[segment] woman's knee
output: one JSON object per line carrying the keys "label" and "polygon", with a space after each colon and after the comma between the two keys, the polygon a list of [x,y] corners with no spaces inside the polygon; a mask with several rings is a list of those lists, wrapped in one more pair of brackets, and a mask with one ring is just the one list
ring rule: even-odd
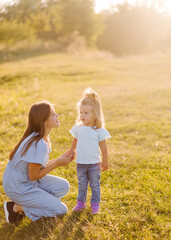
{"label": "woman's knee", "polygon": [[57,215],[62,215],[67,214],[68,210],[67,206],[63,203],[62,204],[60,207],[60,209],[57,209],[56,214]]}
{"label": "woman's knee", "polygon": [[55,191],[53,195],[58,198],[60,198],[66,195],[68,192],[70,188],[70,185],[68,181],[64,179],[63,179],[62,183],[60,187],[60,191],[58,187],[57,191]]}
{"label": "woman's knee", "polygon": [[61,186],[63,194],[67,194],[69,192],[70,186],[69,182],[65,179],[64,178]]}
{"label": "woman's knee", "polygon": [[66,179],[65,181],[65,189],[66,193],[68,193],[70,188],[70,185],[68,181]]}
{"label": "woman's knee", "polygon": [[68,212],[68,207],[67,209],[66,204],[62,210],[64,215],[65,214]]}

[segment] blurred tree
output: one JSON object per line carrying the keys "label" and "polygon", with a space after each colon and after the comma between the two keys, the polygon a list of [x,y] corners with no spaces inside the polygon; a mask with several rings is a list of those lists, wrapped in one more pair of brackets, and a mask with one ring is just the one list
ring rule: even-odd
{"label": "blurred tree", "polygon": [[[118,55],[144,53],[159,50],[166,50],[171,47],[171,17],[165,15],[158,11],[157,9],[162,6],[162,0],[137,0],[134,6],[126,3],[118,5],[116,5],[108,11],[105,11],[100,14],[94,14],[94,0],[48,0],[44,1],[40,0],[16,0],[13,5],[8,6],[4,9],[1,9],[0,18],[1,32],[0,41],[8,36],[10,39],[6,42],[14,42],[18,41],[14,34],[10,34],[15,30],[19,33],[25,23],[26,28],[32,37],[33,34],[38,38],[44,41],[53,41],[65,48],[68,46],[73,49],[81,46],[88,46],[97,44],[99,48],[108,50]],[[21,31],[21,39],[28,37],[29,40],[29,34],[25,34],[25,30],[23,30],[23,35]],[[11,28],[9,23],[13,23]],[[19,24],[17,29],[17,23]],[[6,31],[4,28],[6,25]]]}
{"label": "blurred tree", "polygon": [[100,37],[98,41],[98,47],[102,48],[112,52],[118,55],[131,54],[144,53],[156,50],[157,49],[162,49],[162,44],[165,37],[166,32],[164,26],[164,19],[161,13],[160,13],[154,8],[136,5],[133,6],[126,3],[125,4],[119,5],[109,11],[105,11],[103,14],[106,27],[104,33]]}
{"label": "blurred tree", "polygon": [[10,22],[8,21],[0,21],[0,43],[6,44],[9,45],[13,45],[24,40],[33,40],[35,39],[35,35],[34,32],[30,26],[26,24],[20,23],[18,23],[14,21]]}
{"label": "blurred tree", "polygon": [[1,18],[6,19],[4,20],[10,21],[14,20],[20,22],[25,22],[30,16],[30,15],[35,13],[36,15],[37,10],[41,8],[42,4],[41,0],[17,0],[19,1],[15,1],[13,5],[8,5],[5,10],[1,12]]}
{"label": "blurred tree", "polygon": [[45,41],[50,40],[57,41],[66,45],[69,44],[71,37],[70,37],[74,31],[78,31],[80,36],[83,36],[88,44],[93,44],[96,40],[100,33],[102,32],[103,28],[101,17],[94,13],[94,0],[49,0],[45,1],[37,0],[18,0],[12,5],[7,7],[5,11],[1,12],[1,19],[9,21],[13,21],[21,23],[25,23],[30,25],[36,33],[37,37]]}
{"label": "blurred tree", "polygon": [[71,35],[73,31],[77,31],[81,34],[80,35],[84,36],[87,41],[90,42],[94,40],[95,40],[95,35],[98,35],[100,24],[99,18],[97,18],[94,12],[94,1],[90,0],[62,0],[60,1],[61,13],[61,17],[63,26],[62,31],[62,35],[65,36]]}
{"label": "blurred tree", "polygon": [[49,6],[42,9],[36,14],[31,14],[29,19],[27,21],[29,24],[35,31],[37,35],[37,37],[45,41],[50,41],[48,40],[56,41],[61,34],[62,24],[61,18],[60,15],[60,11],[59,6]]}

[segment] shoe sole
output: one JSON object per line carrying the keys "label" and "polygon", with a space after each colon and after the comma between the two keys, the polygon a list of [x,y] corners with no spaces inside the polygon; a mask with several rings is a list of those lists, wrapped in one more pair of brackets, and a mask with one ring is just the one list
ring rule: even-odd
{"label": "shoe sole", "polygon": [[9,213],[7,209],[7,202],[4,202],[4,210],[7,223],[9,223]]}

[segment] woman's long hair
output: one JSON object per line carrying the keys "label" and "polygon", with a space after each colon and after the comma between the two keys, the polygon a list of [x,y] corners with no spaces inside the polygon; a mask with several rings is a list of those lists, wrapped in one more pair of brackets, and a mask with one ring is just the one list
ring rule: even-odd
{"label": "woman's long hair", "polygon": [[76,122],[77,125],[81,125],[82,123],[80,119],[80,107],[83,106],[87,106],[91,107],[92,110],[94,115],[94,123],[92,127],[96,129],[103,127],[105,127],[105,124],[104,117],[101,105],[101,100],[98,94],[90,88],[88,88],[83,92],[82,99],[78,102],[77,106],[78,116]]}
{"label": "woman's long hair", "polygon": [[32,138],[27,141],[23,148],[22,155],[23,156],[27,151],[34,141],[36,141],[36,145],[40,139],[44,137],[45,131],[44,124],[50,115],[53,107],[52,104],[47,101],[41,101],[43,102],[39,102],[32,105],[29,112],[28,121],[28,125],[22,137],[15,147],[12,150],[9,155],[9,160],[12,160],[14,156],[14,155],[22,142],[32,133],[34,132],[36,133]]}

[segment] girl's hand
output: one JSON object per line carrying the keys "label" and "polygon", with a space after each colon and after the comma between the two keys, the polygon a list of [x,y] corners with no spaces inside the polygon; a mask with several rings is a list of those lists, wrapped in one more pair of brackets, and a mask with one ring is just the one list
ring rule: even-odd
{"label": "girl's hand", "polygon": [[108,162],[102,162],[102,171],[108,170]]}
{"label": "girl's hand", "polygon": [[64,155],[66,154],[66,156],[70,156],[68,155],[73,154],[73,159],[71,160],[74,160],[75,156],[75,150],[71,149],[69,149]]}

